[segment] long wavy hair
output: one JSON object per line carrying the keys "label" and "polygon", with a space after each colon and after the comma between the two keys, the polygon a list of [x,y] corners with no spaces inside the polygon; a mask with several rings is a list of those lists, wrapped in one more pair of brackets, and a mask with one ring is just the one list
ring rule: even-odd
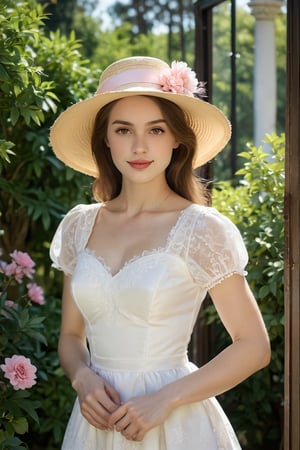
{"label": "long wavy hair", "polygon": [[[196,138],[194,133],[188,124],[184,112],[177,105],[167,100],[157,97],[147,96],[158,105],[167,124],[175,138],[180,144],[174,151],[169,165],[166,170],[166,179],[169,186],[173,191],[186,199],[195,203],[204,204],[208,204],[208,193],[205,182],[197,177],[193,170],[193,161],[195,153],[196,143]],[[106,105],[97,113],[92,134],[91,142],[92,152],[99,171],[99,177],[93,182],[93,190],[94,198],[99,201],[108,201],[118,196],[122,187],[122,175],[113,162],[110,150],[106,143],[108,122],[111,109],[120,100],[116,100]]]}

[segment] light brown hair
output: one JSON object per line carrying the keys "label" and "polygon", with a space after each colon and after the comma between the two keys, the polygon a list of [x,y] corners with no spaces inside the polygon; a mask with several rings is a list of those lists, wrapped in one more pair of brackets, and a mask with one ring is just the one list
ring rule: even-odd
{"label": "light brown hair", "polygon": [[[179,147],[173,150],[173,154],[169,165],[166,170],[166,179],[168,184],[172,190],[181,196],[195,203],[203,204],[207,204],[207,191],[204,183],[197,178],[193,170],[193,159],[195,154],[196,142],[195,134],[188,124],[184,112],[175,104],[167,100],[157,97],[152,96],[148,97],[158,105],[167,124],[176,141],[180,143]],[[112,160],[110,150],[106,144],[107,131],[109,115],[112,108],[118,100],[107,104],[97,113],[91,139],[92,152],[99,171],[99,177],[94,181],[93,188],[93,193],[96,200],[101,201],[113,200],[120,193],[122,185],[122,175],[115,166]]]}

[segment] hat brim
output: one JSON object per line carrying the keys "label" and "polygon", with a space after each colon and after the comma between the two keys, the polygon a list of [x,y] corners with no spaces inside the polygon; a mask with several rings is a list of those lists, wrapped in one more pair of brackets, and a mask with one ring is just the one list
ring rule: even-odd
{"label": "hat brim", "polygon": [[187,119],[197,138],[197,146],[193,163],[194,169],[201,166],[212,159],[223,149],[230,139],[231,133],[230,123],[224,114],[217,108],[209,103],[197,98],[153,89],[138,89],[130,90],[114,91],[96,95],[86,100],[81,101],[71,106],[57,118],[50,130],[50,142],[57,157],[67,165],[75,170],[96,178],[99,174],[91,151],[91,137],[96,115],[101,108],[112,101],[132,96],[143,95],[163,98],[177,104],[185,112]]}

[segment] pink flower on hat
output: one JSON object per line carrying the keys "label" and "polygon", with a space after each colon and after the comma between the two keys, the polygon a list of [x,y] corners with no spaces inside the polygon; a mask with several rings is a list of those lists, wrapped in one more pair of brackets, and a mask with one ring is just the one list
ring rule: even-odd
{"label": "pink flower on hat", "polygon": [[21,355],[15,355],[10,358],[5,358],[5,364],[0,365],[0,367],[4,373],[5,378],[9,379],[11,384],[15,390],[31,388],[36,382],[36,366],[32,365],[30,359],[25,357]]}
{"label": "pink flower on hat", "polygon": [[36,303],[41,305],[45,303],[43,292],[43,289],[35,283],[29,283],[28,285],[27,283],[28,295],[28,296],[32,302]]}
{"label": "pink flower on hat", "polygon": [[179,62],[173,61],[170,68],[164,70],[161,74],[159,78],[159,83],[161,86],[163,91],[168,92],[179,94],[183,94],[191,96],[195,93],[201,94],[205,92],[202,86],[200,86],[195,73],[185,62]]}

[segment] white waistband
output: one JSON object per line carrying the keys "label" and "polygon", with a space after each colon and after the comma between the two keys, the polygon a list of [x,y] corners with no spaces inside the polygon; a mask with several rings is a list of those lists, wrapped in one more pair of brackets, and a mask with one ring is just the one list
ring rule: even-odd
{"label": "white waistband", "polygon": [[132,358],[130,359],[126,358],[104,358],[97,356],[92,358],[91,365],[92,367],[111,370],[124,371],[147,371],[166,370],[170,369],[184,366],[188,363],[188,359],[186,354],[182,355],[168,355],[160,357],[152,358],[148,357]]}

